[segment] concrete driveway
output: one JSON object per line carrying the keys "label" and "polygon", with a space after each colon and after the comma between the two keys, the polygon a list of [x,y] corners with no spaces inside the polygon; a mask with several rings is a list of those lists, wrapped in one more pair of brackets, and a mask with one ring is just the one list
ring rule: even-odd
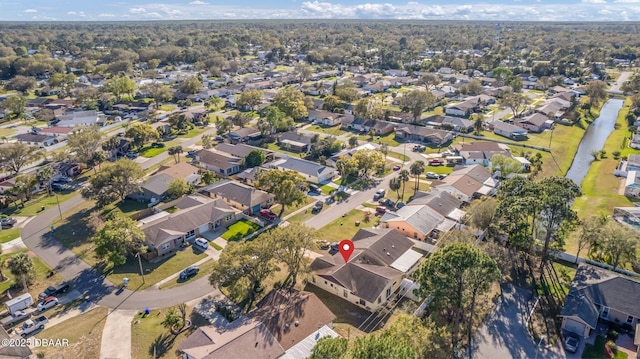
{"label": "concrete driveway", "polygon": [[[503,295],[486,319],[484,323],[473,338],[472,358],[484,359],[507,358],[539,358],[551,359],[562,358],[565,356],[542,347],[545,343],[538,349],[532,338],[528,334],[524,320],[526,309],[526,303],[531,294],[529,291],[506,284],[503,288]],[[469,357],[466,353],[462,357]]]}

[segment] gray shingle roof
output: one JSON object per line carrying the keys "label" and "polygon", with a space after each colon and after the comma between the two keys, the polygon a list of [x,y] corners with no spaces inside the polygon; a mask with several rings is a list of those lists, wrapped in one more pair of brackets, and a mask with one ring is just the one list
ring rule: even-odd
{"label": "gray shingle roof", "polygon": [[403,221],[409,224],[423,235],[427,235],[437,228],[438,225],[443,222],[445,218],[433,209],[430,207],[422,205],[408,205],[401,208],[394,213],[385,213],[381,219],[381,222]]}
{"label": "gray shingle roof", "polygon": [[200,190],[206,192],[240,203],[245,206],[250,207],[260,204],[266,201],[270,198],[273,198],[273,195],[261,190],[230,180],[222,180],[209,185]]}
{"label": "gray shingle roof", "polygon": [[455,197],[449,193],[445,191],[440,191],[434,190],[427,195],[417,198],[408,203],[411,205],[426,205],[430,207],[443,216],[448,216],[451,212],[460,207],[460,205],[463,203]]}
{"label": "gray shingle roof", "polygon": [[329,171],[333,171],[333,169],[319,164],[314,162],[291,157],[287,157],[277,161],[272,162],[272,165],[278,167],[302,173],[307,175],[314,176],[319,176],[323,173]]}
{"label": "gray shingle roof", "polygon": [[141,188],[146,190],[160,197],[164,195],[168,191],[169,183],[175,179],[175,178],[165,173],[160,173],[152,176],[148,179],[142,184]]}

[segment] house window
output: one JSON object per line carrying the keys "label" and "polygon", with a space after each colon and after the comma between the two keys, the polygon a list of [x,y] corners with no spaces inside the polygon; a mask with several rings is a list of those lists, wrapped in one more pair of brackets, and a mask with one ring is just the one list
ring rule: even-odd
{"label": "house window", "polygon": [[633,322],[633,318],[634,320],[633,316],[628,316],[626,322],[630,324],[634,323]]}
{"label": "house window", "polygon": [[188,238],[194,236],[195,236],[195,229],[193,230],[191,230],[186,233],[186,237]]}
{"label": "house window", "polygon": [[388,288],[386,291],[386,296],[388,299],[391,295],[391,288]]}
{"label": "house window", "polygon": [[609,309],[611,308],[607,307],[603,307],[601,314],[601,317],[606,318],[608,318],[609,314]]}
{"label": "house window", "polygon": [[169,250],[168,249],[172,246],[171,245],[170,243],[165,243],[160,246],[161,251]]}
{"label": "house window", "polygon": [[366,304],[365,300],[361,299],[360,298],[359,303],[360,305],[365,306]]}
{"label": "house window", "polygon": [[232,215],[227,215],[226,220],[226,221],[230,221],[232,219]]}
{"label": "house window", "polygon": [[345,288],[343,291],[343,296],[346,298],[348,298],[348,292]]}

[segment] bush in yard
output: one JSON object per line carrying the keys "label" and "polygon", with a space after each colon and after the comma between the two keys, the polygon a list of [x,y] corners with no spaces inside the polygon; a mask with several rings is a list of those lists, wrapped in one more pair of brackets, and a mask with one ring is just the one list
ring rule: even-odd
{"label": "bush in yard", "polygon": [[614,151],[613,153],[612,151],[613,158],[617,160],[621,158],[620,157],[621,152],[619,151]]}

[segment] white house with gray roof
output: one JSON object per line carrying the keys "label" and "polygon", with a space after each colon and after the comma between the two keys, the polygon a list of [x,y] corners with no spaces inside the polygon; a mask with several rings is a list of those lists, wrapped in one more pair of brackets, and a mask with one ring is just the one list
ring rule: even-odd
{"label": "white house with gray roof", "polygon": [[266,164],[265,165],[266,167],[280,170],[291,170],[297,172],[308,182],[315,184],[321,184],[329,181],[336,175],[336,169],[310,161],[292,157],[285,157]]}

